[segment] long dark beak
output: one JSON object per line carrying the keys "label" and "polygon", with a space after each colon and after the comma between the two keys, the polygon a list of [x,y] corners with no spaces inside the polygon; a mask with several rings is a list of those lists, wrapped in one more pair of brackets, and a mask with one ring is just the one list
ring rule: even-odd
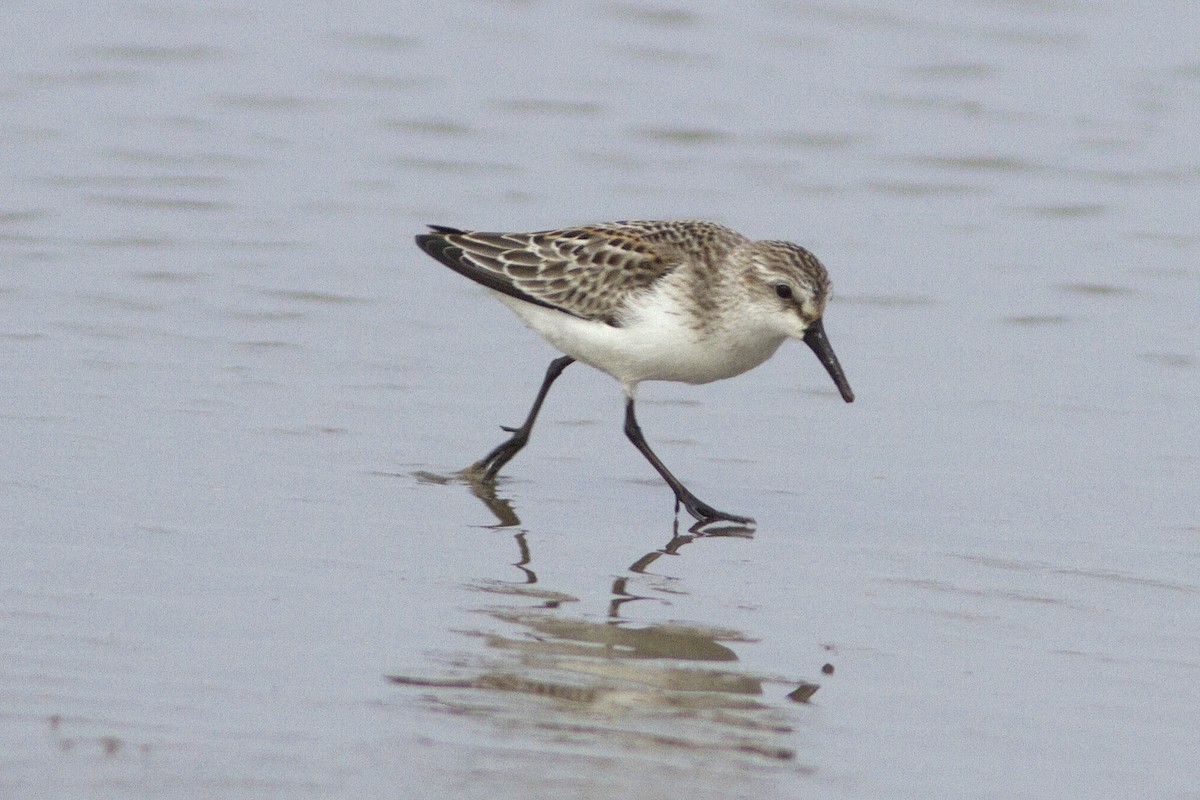
{"label": "long dark beak", "polygon": [[837,358],[825,334],[822,320],[818,319],[809,326],[804,336],[803,340],[813,351],[821,362],[836,385],[843,399],[848,403],[853,402],[854,396]]}

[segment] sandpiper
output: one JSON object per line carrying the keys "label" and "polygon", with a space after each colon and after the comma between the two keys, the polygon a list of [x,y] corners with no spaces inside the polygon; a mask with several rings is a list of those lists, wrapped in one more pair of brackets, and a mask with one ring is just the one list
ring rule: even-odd
{"label": "sandpiper", "polygon": [[701,501],[673,475],[648,445],[635,416],[635,390],[642,381],[661,380],[700,384],[736,376],[766,361],[787,338],[800,339],[814,351],[847,403],[855,398],[826,336],[822,321],[830,286],[825,266],[807,249],[786,241],[755,241],[719,224],[696,221],[623,221],[528,233],[477,232],[430,225],[432,232],[416,236],[416,243],[434,259],[488,288],[529,326],[565,355],[552,361],[523,425],[503,428],[513,435],[462,473],[478,481],[493,482],[499,470],[525,446],[547,393],[564,368],[579,360],[615,377],[626,394],[624,433],[673,490],[677,501],[702,525],[722,520],[748,526],[754,519],[722,512]]}

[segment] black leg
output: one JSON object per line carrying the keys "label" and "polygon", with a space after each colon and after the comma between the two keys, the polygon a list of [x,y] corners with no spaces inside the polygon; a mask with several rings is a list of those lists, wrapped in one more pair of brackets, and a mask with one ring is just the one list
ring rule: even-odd
{"label": "black leg", "polygon": [[674,492],[676,497],[676,512],[680,503],[694,517],[702,523],[721,520],[742,524],[754,524],[754,519],[721,512],[696,498],[668,469],[650,448],[643,435],[635,416],[634,401],[631,396],[627,401],[625,419],[625,432],[628,438],[658,472]]}
{"label": "black leg", "polygon": [[565,368],[575,361],[571,356],[563,356],[552,361],[547,370],[544,380],[525,421],[519,428],[502,427],[513,434],[511,438],[495,448],[483,458],[462,471],[463,476],[481,481],[492,482],[501,468],[517,454],[527,443],[538,413],[551,386]]}

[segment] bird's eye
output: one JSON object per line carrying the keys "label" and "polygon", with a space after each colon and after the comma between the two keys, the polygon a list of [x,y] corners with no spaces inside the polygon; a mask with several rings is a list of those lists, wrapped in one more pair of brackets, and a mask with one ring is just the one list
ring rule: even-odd
{"label": "bird's eye", "polygon": [[793,292],[790,286],[786,284],[780,283],[775,286],[776,295],[783,299],[791,299],[793,296]]}

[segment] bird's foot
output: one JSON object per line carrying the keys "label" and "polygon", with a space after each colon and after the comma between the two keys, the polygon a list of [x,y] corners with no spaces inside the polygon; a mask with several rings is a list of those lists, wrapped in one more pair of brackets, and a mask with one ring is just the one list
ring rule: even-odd
{"label": "bird's foot", "polygon": [[529,431],[527,427],[515,428],[501,426],[504,430],[512,432],[513,436],[495,448],[481,459],[475,462],[458,473],[461,477],[474,482],[493,483],[500,469],[512,459],[527,443],[529,436]]}
{"label": "bird's foot", "polygon": [[728,522],[743,526],[752,526],[756,524],[753,518],[722,512],[705,503],[689,493],[677,497],[676,512],[680,504],[698,521],[690,530],[695,531],[710,524],[718,522]]}

